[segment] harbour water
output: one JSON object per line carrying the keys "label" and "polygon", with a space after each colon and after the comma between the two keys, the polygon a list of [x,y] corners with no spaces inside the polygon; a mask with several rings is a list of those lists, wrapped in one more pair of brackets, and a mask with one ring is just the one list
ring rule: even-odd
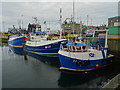
{"label": "harbour water", "polygon": [[117,58],[113,59],[113,64],[107,67],[93,71],[87,72],[77,72],[59,71],[59,66],[60,66],[58,58],[50,58],[32,54],[31,53],[21,52],[12,51],[7,45],[4,45],[0,47],[2,51],[2,88],[100,88],[105,85],[108,81],[120,72],[120,62],[115,62],[118,61]]}

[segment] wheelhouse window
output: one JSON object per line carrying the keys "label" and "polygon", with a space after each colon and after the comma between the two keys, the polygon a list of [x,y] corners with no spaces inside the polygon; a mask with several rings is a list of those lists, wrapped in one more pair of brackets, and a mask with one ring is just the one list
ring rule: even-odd
{"label": "wheelhouse window", "polygon": [[37,37],[39,34],[36,34]]}
{"label": "wheelhouse window", "polygon": [[86,46],[82,46],[83,50],[87,49],[86,48]]}
{"label": "wheelhouse window", "polygon": [[87,47],[85,46],[68,46],[64,47],[64,50],[75,51],[82,51],[86,50]]}
{"label": "wheelhouse window", "polygon": [[77,50],[81,50],[81,46],[77,46],[76,48]]}

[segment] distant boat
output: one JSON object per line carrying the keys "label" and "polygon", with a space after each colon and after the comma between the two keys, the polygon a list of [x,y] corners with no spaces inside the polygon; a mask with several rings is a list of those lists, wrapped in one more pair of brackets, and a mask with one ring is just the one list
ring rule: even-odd
{"label": "distant boat", "polygon": [[79,71],[86,71],[93,70],[107,65],[111,62],[107,59],[114,56],[112,55],[107,55],[107,51],[108,47],[107,42],[107,32],[108,32],[106,29],[106,37],[105,41],[102,37],[96,45],[95,44],[93,45],[83,43],[85,42],[77,43],[73,42],[69,42],[66,44],[66,48],[64,48],[64,47],[59,50],[58,54],[61,66],[60,69],[63,70]]}
{"label": "distant boat", "polygon": [[36,32],[36,33],[32,35],[31,33],[29,40],[26,41],[25,48],[26,51],[37,54],[50,57],[56,57],[58,54],[59,49],[61,44],[65,45],[67,41],[66,39],[61,39],[49,38],[48,35],[47,35],[43,32]]}
{"label": "distant boat", "polygon": [[23,48],[23,44],[24,45],[27,38],[26,39],[25,34],[26,30],[20,27],[22,26],[19,26],[19,28],[15,28],[15,25],[13,25],[13,28],[9,28],[8,33],[12,35],[9,36],[9,38],[8,42],[9,46],[14,47]]}
{"label": "distant boat", "polygon": [[23,46],[25,43],[26,37],[21,35],[20,35],[16,34],[18,35],[13,35],[9,37],[8,44],[13,47],[16,47],[23,48]]}

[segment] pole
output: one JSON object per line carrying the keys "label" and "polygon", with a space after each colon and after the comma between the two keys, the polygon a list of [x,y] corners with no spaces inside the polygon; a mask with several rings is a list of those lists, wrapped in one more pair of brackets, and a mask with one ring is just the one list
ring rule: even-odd
{"label": "pole", "polygon": [[60,40],[62,37],[62,9],[60,7]]}
{"label": "pole", "polygon": [[23,15],[21,15],[21,30],[23,27]]}
{"label": "pole", "polygon": [[106,34],[105,43],[105,48],[109,47],[108,46],[107,43],[108,31],[109,30],[106,30]]}
{"label": "pole", "polygon": [[82,37],[82,21],[80,21],[80,37]]}
{"label": "pole", "polygon": [[[74,28],[75,30],[74,25],[74,14],[75,16],[74,11],[74,0],[73,1],[73,35],[74,33]],[[74,36],[75,36],[75,35],[74,34]]]}
{"label": "pole", "polygon": [[47,24],[45,20],[45,24],[47,35],[48,37],[49,34],[48,33]]}
{"label": "pole", "polygon": [[91,27],[92,25],[92,17],[91,19]]}
{"label": "pole", "polygon": [[88,28],[89,17],[87,14],[87,26]]}
{"label": "pole", "polygon": [[94,29],[93,36],[94,38],[95,36],[95,31]]}

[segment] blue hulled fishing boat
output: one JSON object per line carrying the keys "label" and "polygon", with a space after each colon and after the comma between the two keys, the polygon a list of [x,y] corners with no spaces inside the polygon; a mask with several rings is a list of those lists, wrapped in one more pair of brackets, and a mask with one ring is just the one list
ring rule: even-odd
{"label": "blue hulled fishing boat", "polygon": [[59,52],[60,46],[61,44],[65,45],[67,41],[66,39],[58,39],[50,38],[46,35],[45,34],[44,32],[39,32],[39,33],[38,35],[38,31],[37,33],[32,36],[31,34],[30,37],[26,42],[25,47],[25,49],[26,51],[37,54],[51,57],[56,57],[58,54],[58,50]]}
{"label": "blue hulled fishing boat", "polygon": [[[107,55],[107,51],[108,47],[107,42],[107,32],[109,31],[105,30],[106,32],[106,37],[105,41],[103,38],[100,38],[98,43],[95,46],[95,43],[91,45],[92,44],[86,44],[83,42],[77,43],[73,42],[69,42],[66,44],[66,48],[64,48],[64,47],[60,49],[58,53],[61,66],[60,69],[63,70],[81,71],[87,71],[96,69],[107,65],[110,64],[111,61],[107,58],[113,57],[113,55]],[[101,31],[103,31],[102,29]]]}
{"label": "blue hulled fishing boat", "polygon": [[[61,43],[62,44],[64,45],[68,42],[67,41],[66,39],[62,39],[62,38],[61,34],[62,35],[61,31],[62,33],[61,18],[62,18],[61,15],[61,8],[60,11],[60,37],[55,37],[57,38],[53,37],[50,37],[48,32],[47,25],[46,25],[46,29],[47,33],[41,32],[37,32],[33,35],[31,34],[29,39],[26,41],[25,48],[26,51],[37,54],[50,57],[57,57],[58,56],[58,52],[60,48]],[[46,24],[46,22],[45,20],[44,24]]]}
{"label": "blue hulled fishing boat", "polygon": [[23,48],[23,46],[25,43],[26,38],[25,35],[26,31],[27,32],[25,28],[21,28],[21,26],[18,27],[20,28],[15,28],[15,27],[13,24],[13,28],[9,28],[8,33],[12,35],[9,36],[9,38],[8,42],[9,46],[14,47]]}
{"label": "blue hulled fishing boat", "polygon": [[9,37],[8,44],[13,47],[16,47],[23,48],[24,42],[25,44],[26,37],[21,35],[13,35]]}

